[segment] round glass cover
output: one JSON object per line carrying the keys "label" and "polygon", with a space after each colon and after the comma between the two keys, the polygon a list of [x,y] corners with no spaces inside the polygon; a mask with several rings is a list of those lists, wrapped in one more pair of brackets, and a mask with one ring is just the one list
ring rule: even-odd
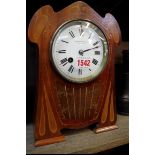
{"label": "round glass cover", "polygon": [[107,62],[108,56],[108,44],[106,38],[104,34],[100,29],[100,28],[91,22],[83,20],[74,20],[76,21],[71,21],[61,26],[56,32],[50,44],[50,56],[51,60],[59,74],[66,79],[70,81],[78,83],[82,83],[90,81],[94,79],[101,73],[105,66]]}

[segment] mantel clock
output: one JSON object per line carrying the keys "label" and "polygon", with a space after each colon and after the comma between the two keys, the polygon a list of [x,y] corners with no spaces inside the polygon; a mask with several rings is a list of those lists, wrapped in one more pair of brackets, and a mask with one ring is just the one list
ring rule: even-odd
{"label": "mantel clock", "polygon": [[121,35],[118,23],[112,15],[108,13],[103,18],[84,2],[78,1],[58,12],[54,12],[51,6],[47,5],[40,8],[34,15],[31,20],[28,30],[28,36],[31,42],[36,43],[39,48],[39,67],[37,93],[37,103],[35,125],[35,146],[45,145],[57,142],[63,141],[64,137],[61,133],[61,129],[65,128],[74,129],[83,128],[92,124],[97,123],[95,131],[97,133],[110,130],[117,128],[116,123],[115,95],[114,88],[114,64],[115,50],[121,39]]}

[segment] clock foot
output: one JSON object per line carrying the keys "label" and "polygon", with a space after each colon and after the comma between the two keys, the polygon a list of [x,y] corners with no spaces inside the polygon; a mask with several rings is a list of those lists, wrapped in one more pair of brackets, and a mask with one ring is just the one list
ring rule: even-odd
{"label": "clock foot", "polygon": [[38,140],[36,141],[34,145],[37,146],[39,146],[51,144],[63,141],[65,140],[63,135],[62,135],[55,137],[46,139]]}
{"label": "clock foot", "polygon": [[99,133],[109,131],[111,130],[118,129],[118,126],[116,125],[110,125],[112,126],[100,127],[99,127],[95,129],[95,133]]}

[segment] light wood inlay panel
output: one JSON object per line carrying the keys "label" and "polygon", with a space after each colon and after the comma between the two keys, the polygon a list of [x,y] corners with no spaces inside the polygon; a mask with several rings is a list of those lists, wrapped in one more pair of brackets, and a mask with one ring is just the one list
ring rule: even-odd
{"label": "light wood inlay panel", "polygon": [[44,87],[45,97],[45,101],[47,109],[48,120],[49,124],[49,128],[52,133],[56,133],[57,129],[57,125],[56,122],[52,109],[51,105],[49,101],[49,99],[47,95],[47,92],[45,86]]}
{"label": "light wood inlay panel", "polygon": [[105,102],[102,115],[101,118],[101,122],[104,123],[106,122],[108,113],[108,109],[109,103],[111,92],[111,81],[109,86],[108,91]]}

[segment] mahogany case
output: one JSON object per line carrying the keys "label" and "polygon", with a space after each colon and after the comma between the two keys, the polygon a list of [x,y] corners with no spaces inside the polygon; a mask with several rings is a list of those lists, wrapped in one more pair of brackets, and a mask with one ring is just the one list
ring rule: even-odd
{"label": "mahogany case", "polygon": [[[118,126],[115,125],[116,121],[115,94],[114,79],[114,62],[115,50],[121,39],[121,34],[119,26],[116,20],[111,14],[107,13],[104,18],[103,18],[84,2],[79,1],[70,5],[62,10],[58,12],[54,12],[51,6],[47,5],[40,8],[33,16],[29,25],[28,32],[28,36],[31,42],[36,43],[39,49],[39,69],[37,85],[37,100],[35,126],[35,146],[45,145],[65,140],[64,137],[61,133],[60,130],[64,128],[70,128],[72,129],[83,128],[92,124],[97,123],[96,133],[113,129],[114,129]],[[94,80],[90,82],[79,84],[70,82],[64,79],[56,72],[54,68],[51,64],[49,51],[51,38],[52,38],[55,32],[62,24],[72,20],[79,20],[77,19],[87,20],[92,22],[96,25],[102,30],[106,37],[108,42],[109,53],[108,58],[108,62],[103,72]]]}

